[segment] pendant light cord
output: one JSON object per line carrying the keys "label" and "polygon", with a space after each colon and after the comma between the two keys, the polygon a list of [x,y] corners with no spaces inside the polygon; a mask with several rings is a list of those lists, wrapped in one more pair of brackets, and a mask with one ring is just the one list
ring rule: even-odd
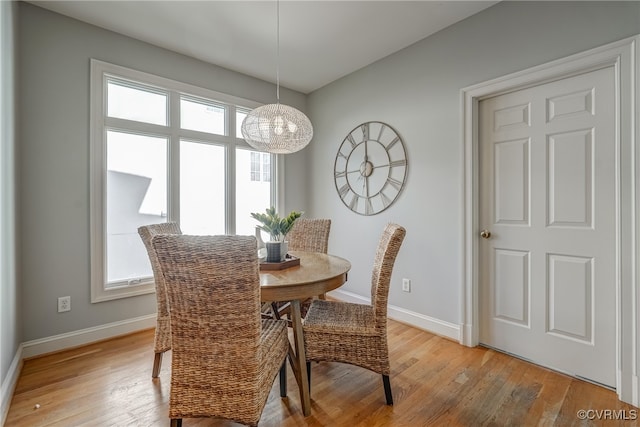
{"label": "pendant light cord", "polygon": [[276,69],[277,91],[277,103],[279,104],[280,95],[279,86],[279,72],[280,50],[280,36],[279,32],[280,22],[280,15],[279,0],[276,1],[277,5],[277,56],[276,54],[277,60]]}

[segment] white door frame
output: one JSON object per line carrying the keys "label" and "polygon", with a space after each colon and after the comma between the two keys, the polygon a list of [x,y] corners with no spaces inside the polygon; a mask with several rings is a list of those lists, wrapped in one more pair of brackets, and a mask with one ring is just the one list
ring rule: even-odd
{"label": "white door frame", "polygon": [[638,75],[640,68],[640,35],[639,35],[529,69],[468,87],[461,90],[462,123],[464,147],[463,154],[463,212],[462,273],[460,343],[467,346],[479,345],[479,267],[478,263],[479,247],[479,202],[478,105],[482,99],[568,77],[589,71],[612,66],[615,72],[616,110],[616,225],[616,386],[619,399],[639,407],[640,329],[638,278],[640,231],[640,149],[636,150],[636,143],[640,142],[640,131],[637,114],[640,110],[640,84]]}

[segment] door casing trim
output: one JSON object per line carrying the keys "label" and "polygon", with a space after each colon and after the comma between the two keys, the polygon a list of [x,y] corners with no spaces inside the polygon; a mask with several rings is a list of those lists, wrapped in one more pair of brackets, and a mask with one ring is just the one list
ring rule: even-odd
{"label": "door casing trim", "polygon": [[640,230],[640,221],[636,214],[640,209],[639,180],[640,150],[636,150],[636,142],[640,141],[640,131],[636,118],[640,96],[638,73],[640,69],[640,34],[564,58],[464,88],[460,92],[463,149],[462,153],[463,175],[462,180],[463,234],[461,261],[462,279],[460,294],[460,343],[467,346],[479,345],[479,264],[479,210],[478,105],[481,100],[513,91],[535,86],[602,68],[614,67],[616,99],[615,125],[616,139],[616,349],[616,390],[620,400],[639,407],[640,331],[638,277]]}

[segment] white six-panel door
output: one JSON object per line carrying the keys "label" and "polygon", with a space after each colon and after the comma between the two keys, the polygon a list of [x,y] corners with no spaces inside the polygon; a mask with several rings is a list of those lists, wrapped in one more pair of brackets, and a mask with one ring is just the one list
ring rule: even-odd
{"label": "white six-panel door", "polygon": [[529,359],[536,363],[615,388],[616,323],[616,208],[615,83],[613,66],[594,71],[483,100],[479,105],[480,205],[479,227],[486,230],[480,244],[480,343]]}

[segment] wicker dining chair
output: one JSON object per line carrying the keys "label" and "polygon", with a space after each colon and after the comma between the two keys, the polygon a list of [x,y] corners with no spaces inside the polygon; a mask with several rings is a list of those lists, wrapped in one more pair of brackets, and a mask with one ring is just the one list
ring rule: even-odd
{"label": "wicker dining chair", "polygon": [[[288,245],[288,249],[292,251],[318,252],[327,254],[328,250],[328,243],[331,224],[331,219],[325,219],[299,218],[295,221],[293,226],[287,235]],[[291,308],[289,302],[273,302],[272,309],[278,318],[282,317],[286,315],[290,318],[290,312]],[[311,298],[301,302],[301,314],[303,318],[311,305],[312,300]],[[325,294],[317,296],[322,299],[325,299]],[[291,321],[288,325],[291,326]]]}
{"label": "wicker dining chair", "polygon": [[160,234],[169,234],[178,235],[182,234],[180,227],[176,222],[168,222],[141,226],[138,228],[138,232],[145,246],[151,265],[154,278],[156,292],[157,314],[154,347],[154,360],[152,374],[152,378],[158,378],[164,352],[171,349],[171,336],[169,314],[164,279],[161,273],[156,254],[150,242],[154,236]]}
{"label": "wicker dining chair", "polygon": [[280,388],[281,396],[286,397],[286,382],[281,380],[285,374],[288,349],[287,325],[285,321],[271,319],[261,320],[259,268],[255,236],[181,236],[157,235],[152,241],[164,276],[170,310],[172,347],[171,383],[169,401],[169,415],[172,426],[180,426],[183,418],[213,417],[226,419],[256,427],[279,369],[281,374]]}
{"label": "wicker dining chair", "polygon": [[322,300],[314,300],[303,322],[304,338],[309,379],[310,380],[310,361],[330,361],[348,363],[368,369],[382,375],[387,405],[393,405],[393,400],[389,378],[390,368],[387,339],[387,302],[391,276],[396,257],[407,231],[397,224],[388,224],[380,239],[375,257],[371,281],[371,305]]}
{"label": "wicker dining chair", "polygon": [[328,242],[331,224],[331,219],[325,219],[299,218],[295,221],[293,226],[287,235],[288,245],[288,249],[294,251],[302,251],[328,253]]}

